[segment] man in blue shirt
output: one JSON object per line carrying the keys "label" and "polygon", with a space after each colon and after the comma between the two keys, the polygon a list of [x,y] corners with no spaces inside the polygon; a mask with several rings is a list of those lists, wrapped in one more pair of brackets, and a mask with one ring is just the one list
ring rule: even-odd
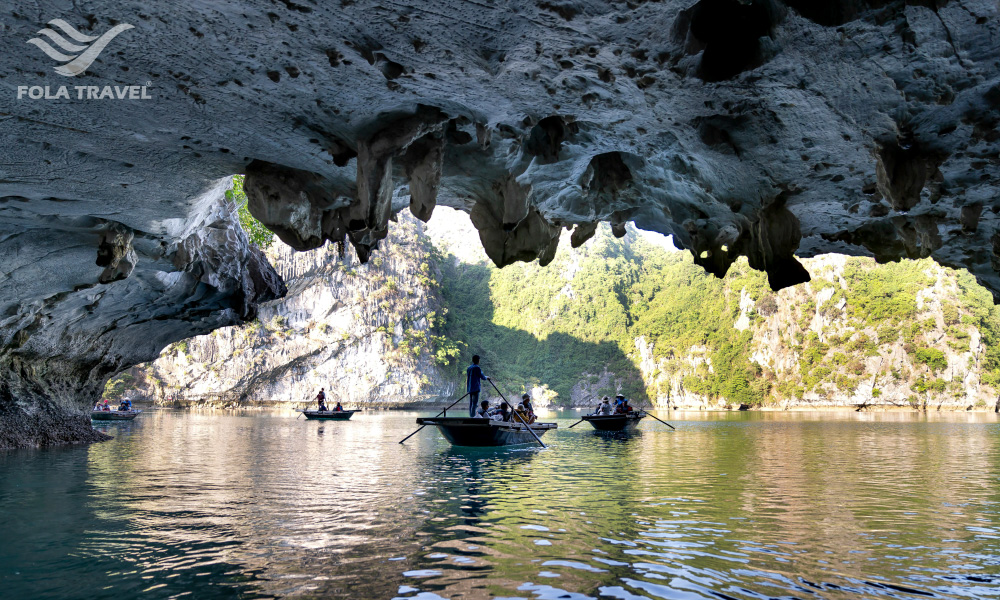
{"label": "man in blue shirt", "polygon": [[489,380],[488,376],[484,376],[479,365],[480,359],[480,355],[474,355],[472,359],[472,364],[467,369],[467,391],[469,395],[469,411],[470,417],[475,417],[478,404],[479,394],[481,390],[481,380]]}

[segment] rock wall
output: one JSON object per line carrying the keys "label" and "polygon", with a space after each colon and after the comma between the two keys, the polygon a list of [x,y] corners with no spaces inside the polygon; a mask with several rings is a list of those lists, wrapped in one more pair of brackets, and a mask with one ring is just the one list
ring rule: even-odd
{"label": "rock wall", "polygon": [[322,386],[333,401],[340,400],[349,406],[397,406],[436,402],[453,395],[463,381],[434,361],[434,323],[443,314],[429,244],[422,223],[406,215],[390,233],[385,251],[363,266],[349,248],[342,255],[334,242],[312,252],[300,253],[278,241],[267,250],[267,256],[288,287],[287,297],[261,305],[255,322],[224,328],[169,346],[157,360],[134,370],[142,384],[139,391],[162,405],[210,404],[219,406],[280,405],[305,406]]}

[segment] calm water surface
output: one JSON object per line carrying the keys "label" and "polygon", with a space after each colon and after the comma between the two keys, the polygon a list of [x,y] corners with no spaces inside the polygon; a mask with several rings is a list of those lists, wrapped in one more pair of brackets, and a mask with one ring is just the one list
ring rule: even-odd
{"label": "calm water surface", "polygon": [[647,419],[638,434],[626,438],[602,437],[583,424],[568,431],[577,413],[558,414],[561,429],[546,435],[547,450],[525,447],[503,450],[454,449],[429,427],[402,446],[396,442],[413,430],[415,413],[360,413],[345,423],[296,420],[293,412],[147,411],[134,423],[107,426],[115,441],[84,447],[0,452],[0,598],[542,598],[756,599],[771,598],[1000,598],[1000,424],[994,415],[687,413],[672,415],[675,432]]}

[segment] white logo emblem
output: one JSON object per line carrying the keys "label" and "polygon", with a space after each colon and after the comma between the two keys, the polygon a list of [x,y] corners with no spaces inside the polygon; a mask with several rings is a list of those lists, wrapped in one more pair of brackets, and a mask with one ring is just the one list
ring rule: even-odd
{"label": "white logo emblem", "polygon": [[[66,76],[75,76],[84,73],[109,43],[122,32],[134,27],[125,23],[117,25],[100,37],[84,35],[61,19],[54,19],[48,23],[49,27],[36,32],[45,37],[64,51],[79,54],[65,54],[56,49],[45,40],[40,37],[30,39],[27,43],[35,45],[48,56],[54,60],[65,63],[53,69],[59,74]],[[68,40],[53,28],[57,28],[77,43],[90,45],[77,45]]]}

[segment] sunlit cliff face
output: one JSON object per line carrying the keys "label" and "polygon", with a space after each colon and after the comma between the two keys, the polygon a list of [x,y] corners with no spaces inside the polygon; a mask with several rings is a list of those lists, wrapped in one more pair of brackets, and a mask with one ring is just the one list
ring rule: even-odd
{"label": "sunlit cliff face", "polygon": [[280,281],[246,249],[245,238],[207,215],[220,199],[219,179],[242,171],[253,213],[293,247],[305,251],[329,240],[350,242],[363,261],[378,249],[396,212],[407,207],[425,221],[438,203],[467,211],[494,263],[554,258],[561,227],[573,228],[573,244],[584,243],[601,220],[623,233],[625,222],[670,235],[710,272],[720,275],[742,254],[779,289],[809,278],[795,257],[835,252],[873,255],[880,260],[925,256],[970,270],[995,293],[1000,292],[996,192],[1000,163],[1000,23],[996,1],[774,0],[419,2],[222,1],[205,4],[90,2],[82,9],[16,0],[1,12],[0,124],[4,157],[0,182],[0,245],[4,282],[0,300],[0,367],[17,374],[0,388],[0,411],[28,428],[39,406],[64,411],[88,402],[109,372],[149,357],[165,343],[252,316],[256,302],[282,294]]}

